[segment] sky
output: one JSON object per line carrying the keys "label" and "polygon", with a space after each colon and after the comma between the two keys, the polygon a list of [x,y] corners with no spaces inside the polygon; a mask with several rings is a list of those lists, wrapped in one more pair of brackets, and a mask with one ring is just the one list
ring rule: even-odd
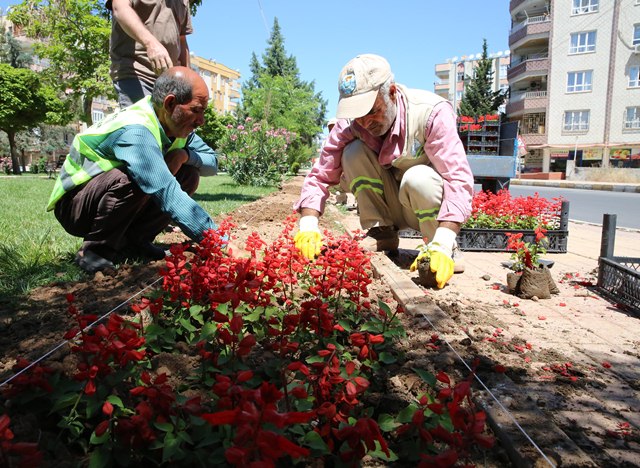
{"label": "sky", "polygon": [[[337,83],[339,72],[350,59],[361,53],[375,53],[383,56],[389,61],[396,81],[409,87],[434,90],[435,65],[451,58],[481,53],[483,39],[487,40],[489,53],[507,50],[510,25],[509,0],[486,0],[481,2],[468,0],[398,0],[394,1],[366,0],[224,0],[204,0],[193,20],[194,33],[187,38],[192,52],[201,57],[214,60],[240,72],[242,83],[250,77],[249,62],[254,51],[260,60],[266,50],[274,19],[278,19],[287,54],[296,57],[301,79],[315,82],[315,88],[328,101],[327,120],[335,113],[338,98]],[[0,0],[0,8],[4,9],[17,1]]]}

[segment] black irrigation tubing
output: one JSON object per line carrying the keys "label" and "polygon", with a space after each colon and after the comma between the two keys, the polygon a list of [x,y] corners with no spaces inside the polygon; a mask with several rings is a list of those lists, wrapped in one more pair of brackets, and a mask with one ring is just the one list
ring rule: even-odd
{"label": "black irrigation tubing", "polygon": [[[525,437],[540,454],[548,464],[552,467],[556,466],[546,455],[538,445],[534,441],[520,424],[516,420],[508,409],[504,407],[497,397],[493,393],[482,380],[473,370],[451,344],[443,335],[441,331],[436,327],[426,314],[418,309],[418,311],[435,331],[437,332],[441,338],[453,352],[459,360],[474,376],[477,381],[498,405],[508,416]],[[446,318],[451,319],[448,314],[438,307],[439,310]]]}
{"label": "black irrigation tubing", "polygon": [[[163,278],[161,276],[154,281],[134,294],[124,301],[85,327],[82,331],[85,332],[89,330],[117,310],[123,307],[145,291],[153,286]],[[0,388],[9,383],[14,379],[51,355],[64,346],[65,346],[75,339],[75,337],[60,343],[24,368],[19,371],[7,379],[0,383]]]}

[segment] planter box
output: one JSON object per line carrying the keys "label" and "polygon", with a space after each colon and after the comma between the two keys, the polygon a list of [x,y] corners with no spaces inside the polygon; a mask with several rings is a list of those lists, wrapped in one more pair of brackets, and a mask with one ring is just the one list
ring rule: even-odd
{"label": "planter box", "polygon": [[[507,252],[507,247],[508,239],[505,233],[523,233],[522,241],[531,243],[535,242],[535,232],[532,230],[475,229],[468,228],[462,228],[456,239],[461,250],[466,251],[490,251]],[[550,230],[546,233],[549,243],[546,248],[548,253],[567,253],[567,246],[568,230]]]}

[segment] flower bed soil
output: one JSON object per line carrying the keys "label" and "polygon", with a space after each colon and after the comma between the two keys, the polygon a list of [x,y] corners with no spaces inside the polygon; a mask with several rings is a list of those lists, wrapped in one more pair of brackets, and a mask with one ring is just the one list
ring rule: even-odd
{"label": "flower bed soil", "polygon": [[[157,278],[157,270],[164,262],[155,262],[147,265],[123,265],[115,273],[106,275],[99,273],[81,283],[53,284],[36,290],[21,302],[2,304],[0,315],[0,371],[5,378],[19,355],[33,360],[61,343],[61,336],[72,324],[67,313],[65,294],[75,295],[78,308],[100,314],[108,312]],[[506,374],[515,382],[526,383],[528,374],[533,370],[522,360],[524,354],[548,366],[548,370],[535,369],[535,374],[546,373],[554,376],[557,386],[557,397],[562,398],[583,393],[591,386],[607,385],[587,369],[566,366],[564,356],[549,350],[530,350],[525,339],[514,336],[504,339],[497,325],[500,321],[482,306],[476,309],[467,299],[462,304],[457,298],[449,302],[440,300],[438,305],[449,314],[451,320],[440,323],[442,333],[456,333],[463,326],[473,338],[460,337],[465,359],[470,362],[479,357],[479,370],[488,383],[496,382]],[[444,371],[461,378],[469,373],[423,319],[417,315],[406,314],[402,318],[409,336],[398,345],[406,354],[408,361],[387,376],[386,393],[378,396],[385,405],[394,400],[410,400],[416,397],[420,384],[412,373],[404,372],[407,368],[418,366],[433,372]],[[255,230],[264,240],[273,240],[281,233],[283,219],[292,212],[292,205],[299,193],[301,177],[286,184],[280,192],[239,209],[231,215],[238,227],[236,233],[239,245]],[[192,366],[190,351],[185,349],[184,360],[162,355],[157,356],[155,365],[168,371],[170,380],[179,381],[184,369]],[[507,466],[509,462],[504,447],[497,443],[491,451],[476,452],[474,462],[481,466]],[[370,286],[371,301],[379,299],[395,304],[389,286],[377,278]],[[44,466],[75,466],[78,459],[71,456],[62,446],[54,459],[46,460]],[[16,422],[15,433],[21,435],[31,435],[37,424],[26,415],[24,419]],[[340,232],[339,218],[329,210],[320,223],[323,227]],[[72,366],[64,348],[52,355],[56,367]],[[162,235],[159,241],[170,243],[185,240],[180,233],[171,232]],[[637,434],[631,431],[632,439],[612,438],[608,445],[615,447],[618,441],[638,444]],[[544,445],[545,438],[541,437],[535,440],[546,453],[553,453],[553,440],[548,447]],[[589,375],[589,380],[572,377]],[[539,387],[539,382],[528,381],[534,387]],[[433,305],[432,300],[425,296],[425,301]],[[377,463],[368,459],[369,466]],[[552,400],[547,405],[555,405]]]}

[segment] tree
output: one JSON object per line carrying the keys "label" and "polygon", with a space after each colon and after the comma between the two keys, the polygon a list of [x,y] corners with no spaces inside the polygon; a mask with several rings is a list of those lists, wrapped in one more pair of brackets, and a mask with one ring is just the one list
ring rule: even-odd
{"label": "tree", "polygon": [[24,51],[19,42],[10,31],[8,31],[3,26],[0,36],[0,63],[6,63],[15,68],[28,68],[32,62],[32,58],[30,54]]}
{"label": "tree", "polygon": [[18,69],[6,64],[0,64],[0,129],[6,133],[8,138],[14,174],[19,175],[21,171],[15,139],[16,133],[21,130],[35,127],[38,123],[45,121],[49,123],[59,124],[63,122],[65,116],[63,103],[59,100],[51,89],[41,85],[38,74],[28,69]]}
{"label": "tree", "polygon": [[460,106],[458,110],[459,115],[473,116],[476,117],[480,115],[492,114],[496,113],[499,107],[505,101],[505,94],[501,91],[493,91],[492,87],[494,71],[492,69],[492,60],[488,58],[486,38],[484,39],[481,59],[477,63],[474,69],[474,74],[473,78],[466,77],[465,79],[470,81],[465,87],[465,92],[460,102]]}
{"label": "tree", "polygon": [[203,140],[206,143],[215,150],[218,146],[218,143],[225,134],[229,125],[233,125],[236,121],[236,118],[230,114],[219,114],[215,109],[211,103],[205,111],[205,124],[199,128],[197,133]]}
{"label": "tree", "polygon": [[304,153],[312,154],[309,148],[313,143],[315,137],[321,130],[325,119],[327,103],[320,92],[316,93],[314,83],[301,80],[295,57],[287,54],[278,20],[275,17],[272,31],[268,42],[269,46],[262,56],[262,64],[253,52],[250,64],[252,75],[243,85],[243,101],[238,113],[241,118],[249,116],[258,121],[262,122],[263,126],[281,127],[296,133],[301,138],[288,150],[294,160],[304,157]]}
{"label": "tree", "polygon": [[43,78],[53,87],[81,101],[81,119],[88,124],[92,124],[91,113],[91,105],[94,97],[105,96],[114,98],[115,94],[109,74],[109,40],[111,28],[104,0],[61,0],[53,2],[46,0],[24,0],[21,4],[14,6],[8,15],[13,23],[22,27],[27,36],[36,39],[32,49],[38,57],[48,60],[49,65],[42,73]]}

